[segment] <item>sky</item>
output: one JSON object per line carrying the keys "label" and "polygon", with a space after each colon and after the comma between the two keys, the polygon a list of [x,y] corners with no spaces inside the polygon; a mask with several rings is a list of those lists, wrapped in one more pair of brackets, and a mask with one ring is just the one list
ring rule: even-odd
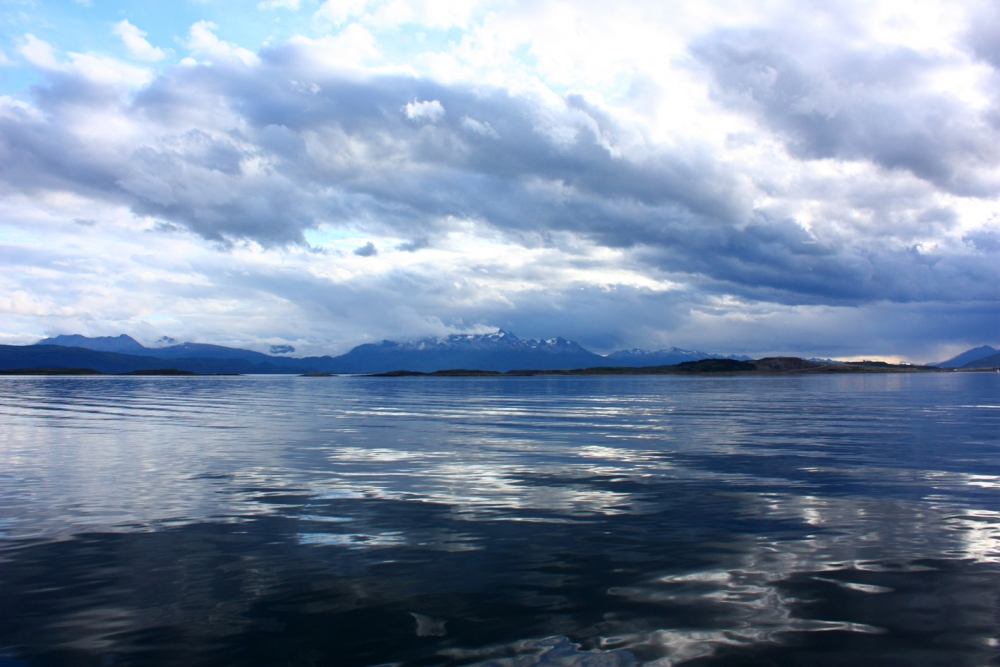
{"label": "sky", "polygon": [[361,343],[506,330],[524,338],[567,337],[597,352],[674,346],[711,352],[937,361],[973,346],[1000,343],[1000,10],[992,2],[747,0],[652,1],[216,0],[0,0],[0,344],[27,344],[52,334],[129,335],[148,345],[165,338],[266,350],[288,344],[301,354],[340,354]]}

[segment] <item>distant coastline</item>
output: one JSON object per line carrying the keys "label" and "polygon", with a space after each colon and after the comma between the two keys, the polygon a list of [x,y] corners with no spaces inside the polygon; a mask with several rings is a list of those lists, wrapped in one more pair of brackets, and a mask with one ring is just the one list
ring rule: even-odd
{"label": "distant coastline", "polygon": [[171,368],[143,370],[137,370],[125,372],[111,373],[102,372],[91,368],[18,368],[12,369],[0,370],[0,376],[177,376],[181,377],[202,376],[238,376],[238,373],[199,373]]}
{"label": "distant coastline", "polygon": [[[573,369],[521,369],[502,372],[498,371],[467,369],[452,369],[427,372],[404,370],[364,374],[353,374],[353,377],[385,378],[434,377],[494,377],[499,378],[549,376],[639,376],[662,375],[688,376],[699,375],[725,376],[738,375],[776,375],[886,373],[903,373],[994,372],[1000,368],[947,368],[906,364],[893,364],[881,361],[841,362],[831,363],[815,362],[795,357],[769,357],[751,361],[724,359],[707,359],[670,365],[639,367],[620,367],[604,366]],[[197,377],[241,376],[237,373],[198,373],[170,368],[113,373],[105,373],[89,368],[24,368],[18,369],[0,370],[0,376],[162,376]],[[335,373],[321,372],[294,374],[300,377],[339,377]]]}
{"label": "distant coastline", "polygon": [[[659,375],[778,375],[878,373],[939,373],[960,371],[958,369],[902,364],[892,364],[882,361],[870,361],[835,363],[814,362],[795,357],[770,357],[751,361],[741,361],[725,359],[709,359],[672,365],[641,367],[598,367],[564,370],[526,369],[501,372],[459,369],[437,371],[428,373],[409,371],[396,371],[367,375],[367,377],[521,377],[544,376]],[[961,369],[961,372],[980,372],[997,370],[984,368]]]}

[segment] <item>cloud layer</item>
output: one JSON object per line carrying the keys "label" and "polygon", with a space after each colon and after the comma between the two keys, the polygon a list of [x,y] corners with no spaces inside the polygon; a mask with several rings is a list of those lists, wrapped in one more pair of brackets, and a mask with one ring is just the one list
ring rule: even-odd
{"label": "cloud layer", "polygon": [[[567,335],[599,347],[711,342],[749,352],[794,348],[863,353],[867,342],[852,339],[859,313],[895,313],[867,343],[919,354],[975,342],[993,342],[1000,328],[1000,129],[996,54],[989,36],[1000,31],[998,14],[971,5],[943,42],[920,47],[918,25],[907,40],[844,21],[793,20],[772,11],[771,24],[717,25],[693,17],[672,33],[678,42],[666,74],[653,62],[623,51],[617,76],[591,86],[556,81],[582,75],[554,67],[544,28],[553,8],[490,14],[448,49],[395,63],[378,47],[376,9],[361,6],[326,20],[344,25],[328,36],[297,36],[253,51],[216,37],[217,25],[202,20],[179,41],[190,54],[178,63],[150,71],[94,54],[66,54],[31,34],[22,39],[20,55],[43,75],[42,83],[0,102],[0,184],[10,227],[33,238],[3,241],[14,261],[3,280],[23,301],[6,306],[22,328],[65,329],[71,325],[149,327],[150,333],[224,336],[234,318],[221,311],[212,324],[179,316],[177,300],[214,299],[250,304],[277,301],[299,320],[300,335],[267,331],[265,321],[237,331],[255,343],[342,346],[378,335],[395,337],[512,324],[524,335]],[[82,247],[67,254],[104,264],[93,244],[140,243],[156,254],[184,249],[213,267],[177,266],[175,280],[202,285],[196,289],[154,288],[168,311],[162,332],[141,306],[109,319],[98,302],[84,315],[60,316],[53,304],[34,316],[29,305],[64,281],[96,286],[94,274],[53,273],[41,282],[29,276],[67,252],[54,239]],[[135,58],[152,62],[166,53],[126,20],[114,28]],[[484,60],[483,42],[517,34],[533,20],[540,35]],[[579,23],[601,21],[599,9],[580,6]],[[913,340],[914,321],[928,333]],[[358,313],[376,303],[379,316]]]}

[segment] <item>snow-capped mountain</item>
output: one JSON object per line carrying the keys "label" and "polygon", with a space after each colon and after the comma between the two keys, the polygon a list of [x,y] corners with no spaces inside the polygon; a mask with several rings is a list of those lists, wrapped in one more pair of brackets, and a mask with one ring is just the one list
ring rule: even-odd
{"label": "snow-capped mountain", "polygon": [[360,345],[333,360],[338,372],[373,373],[400,370],[431,372],[436,370],[464,368],[468,369],[506,371],[516,369],[565,369],[604,365],[605,358],[587,350],[578,344],[560,337],[543,340],[521,339],[512,333],[501,330],[491,334],[460,334],[441,339],[428,338],[412,342],[398,342],[385,340],[380,343]]}

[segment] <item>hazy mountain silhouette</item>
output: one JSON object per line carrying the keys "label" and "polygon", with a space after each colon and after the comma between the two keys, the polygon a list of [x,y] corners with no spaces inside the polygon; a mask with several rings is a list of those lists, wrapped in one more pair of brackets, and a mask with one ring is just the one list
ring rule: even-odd
{"label": "hazy mountain silhouette", "polygon": [[54,345],[66,347],[76,347],[98,351],[131,354],[143,354],[148,349],[129,336],[124,334],[114,337],[88,337],[77,334],[61,335],[39,341],[36,345]]}
{"label": "hazy mountain silhouette", "polygon": [[952,367],[956,368],[965,367],[972,362],[1000,353],[1000,351],[988,345],[985,345],[980,347],[974,348],[960,354],[946,361],[934,363],[928,365],[940,367]]}
{"label": "hazy mountain silhouette", "polygon": [[186,343],[154,348],[145,347],[127,335],[115,337],[89,337],[76,334],[72,335],[62,335],[41,340],[35,345],[57,345],[67,347],[76,347],[99,351],[116,352],[135,355],[168,359],[190,358],[241,359],[257,363],[269,363],[284,359],[249,350],[208,344]]}

